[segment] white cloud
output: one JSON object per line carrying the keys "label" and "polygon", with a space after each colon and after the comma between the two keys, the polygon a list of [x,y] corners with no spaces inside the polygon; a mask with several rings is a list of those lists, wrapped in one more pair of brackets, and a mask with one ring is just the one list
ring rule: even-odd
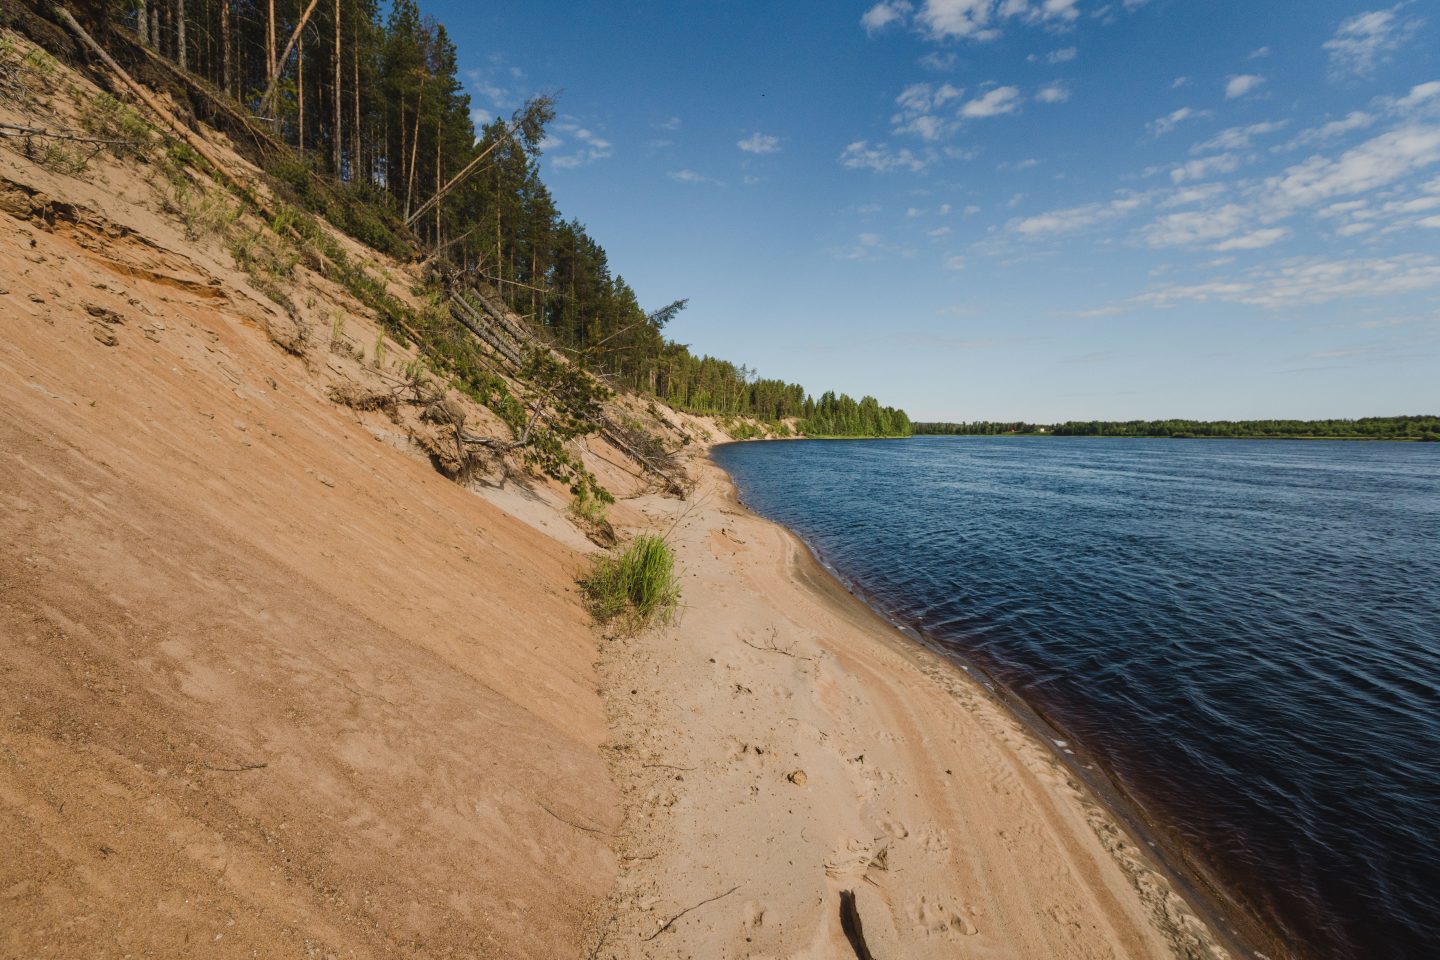
{"label": "white cloud", "polygon": [[1229,77],[1225,87],[1225,99],[1236,99],[1244,96],[1259,88],[1266,81],[1263,77],[1253,74],[1242,74]]}
{"label": "white cloud", "polygon": [[949,271],[959,271],[965,269],[966,265],[966,261],[964,257],[959,255],[953,255],[946,258],[944,262],[944,268]]}
{"label": "white cloud", "polygon": [[1440,95],[1440,81],[1431,81],[1415,85],[1406,96],[1394,101],[1391,108],[1402,112],[1407,112],[1437,99]]}
{"label": "white cloud", "polygon": [[962,116],[968,118],[985,118],[1018,112],[1022,101],[1018,88],[1011,86],[1004,86],[995,88],[966,103],[960,112]]}
{"label": "white cloud", "polygon": [[1187,181],[1208,179],[1218,174],[1231,173],[1239,167],[1239,158],[1233,154],[1218,154],[1212,156],[1196,159],[1171,169],[1170,174],[1172,182],[1178,185]]}
{"label": "white cloud", "polygon": [[839,162],[848,169],[867,169],[881,173],[887,173],[899,170],[919,171],[928,165],[929,159],[917,156],[907,148],[898,150],[891,149],[888,144],[872,144],[865,139],[849,144],[839,157]]}
{"label": "white cloud", "polygon": [[1203,202],[1214,198],[1226,192],[1227,188],[1223,183],[1207,183],[1177,190],[1157,205],[1161,208],[1168,209]]}
{"label": "white cloud", "polygon": [[1263,122],[1241,127],[1228,128],[1209,140],[1192,147],[1192,153],[1201,153],[1219,150],[1224,151],[1246,150],[1251,147],[1253,138],[1276,132],[1287,126],[1288,120]]}
{"label": "white cloud", "polygon": [[[554,124],[554,130],[564,134],[578,143],[573,145],[573,152],[553,157],[551,162],[556,168],[571,169],[613,156],[613,144],[572,119]],[[545,143],[553,143],[551,150],[560,146],[565,142],[553,133],[547,135]]]}
{"label": "white cloud", "polygon": [[861,24],[868,33],[873,34],[878,32],[895,23],[903,23],[913,8],[911,4],[905,0],[886,0],[870,8],[861,18]]}
{"label": "white cloud", "polygon": [[1289,237],[1292,232],[1286,228],[1262,228],[1249,233],[1229,239],[1213,245],[1212,249],[1221,252],[1237,250],[1252,250],[1264,248]]}
{"label": "white cloud", "polygon": [[1187,106],[1179,108],[1164,117],[1158,119],[1147,124],[1147,129],[1153,137],[1160,137],[1174,130],[1183,122],[1211,117],[1210,111],[1198,110]]}
{"label": "white cloud", "polygon": [[1160,218],[1145,227],[1140,233],[1149,245],[1156,247],[1183,246],[1219,242],[1235,234],[1253,218],[1253,212],[1248,207],[1234,203],[1227,203],[1216,208],[1170,214]]}
{"label": "white cloud", "polygon": [[964,91],[948,83],[935,83],[923,82],[909,85],[897,96],[896,102],[900,109],[891,119],[896,133],[916,135],[927,141],[937,141],[954,127],[953,121],[934,112],[949,102],[960,98]]}
{"label": "white cloud", "polygon": [[1035,99],[1040,102],[1050,104],[1056,104],[1068,101],[1071,95],[1069,88],[1063,83],[1055,82],[1039,89],[1036,94]]}
{"label": "white cloud", "polygon": [[780,151],[780,141],[779,137],[756,132],[749,137],[737,142],[738,148],[745,152],[755,154],[772,154]]}
{"label": "white cloud", "polygon": [[722,185],[720,181],[689,169],[683,169],[668,172],[667,176],[677,182],[689,184],[699,184]]}
{"label": "white cloud", "polygon": [[921,57],[917,62],[922,68],[937,72],[947,72],[954,69],[958,61],[958,55],[952,51],[941,52],[933,51]]}
{"label": "white cloud", "polygon": [[947,226],[943,226],[927,231],[927,236],[935,239],[939,239],[949,235],[953,232],[952,228]]}
{"label": "white cloud", "polygon": [[1144,197],[1129,195],[1107,203],[1094,203],[1051,211],[1030,217],[1013,220],[1006,226],[1010,232],[1026,239],[1041,239],[1078,232],[1100,223],[1121,217],[1139,208],[1145,203]]}
{"label": "white cloud", "polygon": [[1402,3],[1388,9],[1360,13],[1343,21],[1332,38],[1324,43],[1323,47],[1329,54],[1332,74],[1338,77],[1353,76],[1369,76],[1410,38],[1419,29],[1419,19],[1401,17],[1400,13],[1406,4]]}
{"label": "white cloud", "polygon": [[1073,46],[1056,50],[1049,53],[1046,57],[1047,62],[1053,65],[1072,61],[1077,57],[1078,53],[1077,48]]}
{"label": "white cloud", "polygon": [[1440,125],[1412,125],[1384,133],[1346,152],[1334,160],[1317,156],[1289,168],[1281,176],[1267,180],[1267,186],[1277,197],[1293,207],[1312,205],[1333,197],[1369,191],[1389,184],[1408,174],[1440,161]]}
{"label": "white cloud", "polygon": [[682,124],[681,118],[672,116],[667,119],[654,124],[656,128],[668,131],[674,131],[680,128]]}
{"label": "white cloud", "polygon": [[1337,299],[1357,297],[1387,297],[1440,287],[1440,260],[1427,255],[1403,254],[1385,258],[1336,260],[1317,258],[1298,258],[1282,261],[1278,266],[1257,268],[1230,279],[1190,285],[1174,285],[1157,288],[1135,298],[1133,302],[1159,307],[1170,307],[1182,303],[1228,302],[1274,309],[1316,305]]}
{"label": "white cloud", "polygon": [[1072,22],[1078,17],[1077,0],[926,0],[914,20],[934,39],[960,38],[981,41],[992,40],[999,36],[1001,22],[1008,20],[1018,20],[1029,23]]}
{"label": "white cloud", "polygon": [[1353,111],[1345,117],[1302,132],[1281,148],[1288,150],[1315,143],[1322,143],[1356,130],[1367,128],[1375,122],[1375,116],[1362,111]]}
{"label": "white cloud", "polygon": [[1247,58],[1251,60],[1261,59],[1269,56],[1271,52],[1270,47],[1266,46],[1261,46],[1249,54]]}

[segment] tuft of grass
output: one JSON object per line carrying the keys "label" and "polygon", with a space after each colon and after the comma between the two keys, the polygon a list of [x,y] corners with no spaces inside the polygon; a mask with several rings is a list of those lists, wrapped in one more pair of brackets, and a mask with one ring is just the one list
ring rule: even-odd
{"label": "tuft of grass", "polygon": [[601,624],[618,623],[627,631],[636,632],[652,624],[664,624],[672,620],[679,607],[680,587],[675,572],[674,553],[663,538],[653,534],[641,534],[622,550],[600,557],[589,574],[581,583],[593,616]]}

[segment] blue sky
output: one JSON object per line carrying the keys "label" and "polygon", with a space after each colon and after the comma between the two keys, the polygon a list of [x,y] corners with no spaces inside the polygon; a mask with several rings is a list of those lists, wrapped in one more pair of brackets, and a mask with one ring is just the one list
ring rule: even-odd
{"label": "blue sky", "polygon": [[670,333],[681,342],[811,388],[873,394],[921,419],[1013,419],[1327,417],[1440,411],[1440,4],[1206,0],[889,0],[885,2],[678,2],[477,4],[432,0],[423,7],[450,28],[478,115],[508,114],[530,93],[560,90],[560,111],[542,164],[561,211],[584,222],[648,307],[691,298]]}

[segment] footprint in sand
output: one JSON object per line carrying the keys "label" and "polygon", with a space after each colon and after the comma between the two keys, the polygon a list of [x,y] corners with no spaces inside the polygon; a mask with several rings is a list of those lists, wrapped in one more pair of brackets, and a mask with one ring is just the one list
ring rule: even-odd
{"label": "footprint in sand", "polygon": [[877,824],[883,835],[896,840],[902,840],[909,836],[909,830],[899,820],[885,819],[881,819]]}
{"label": "footprint in sand", "polygon": [[939,829],[932,825],[928,825],[919,831],[917,836],[923,849],[933,858],[937,860],[943,860],[951,849],[947,838]]}
{"label": "footprint in sand", "polygon": [[907,912],[916,929],[922,931],[928,936],[943,936],[949,939],[957,939],[963,936],[972,936],[979,932],[974,924],[940,898],[931,899],[923,894],[910,901]]}

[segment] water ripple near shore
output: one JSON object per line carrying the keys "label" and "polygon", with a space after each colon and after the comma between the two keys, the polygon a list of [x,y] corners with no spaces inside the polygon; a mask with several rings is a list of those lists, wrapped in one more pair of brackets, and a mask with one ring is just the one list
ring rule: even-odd
{"label": "water ripple near shore", "polygon": [[1440,448],[1428,445],[1225,441],[936,439],[728,445],[714,452],[753,507],[795,529],[888,612],[974,659],[1081,742],[1129,792],[1313,954],[1330,957],[1431,957],[1440,920],[1440,533]]}

